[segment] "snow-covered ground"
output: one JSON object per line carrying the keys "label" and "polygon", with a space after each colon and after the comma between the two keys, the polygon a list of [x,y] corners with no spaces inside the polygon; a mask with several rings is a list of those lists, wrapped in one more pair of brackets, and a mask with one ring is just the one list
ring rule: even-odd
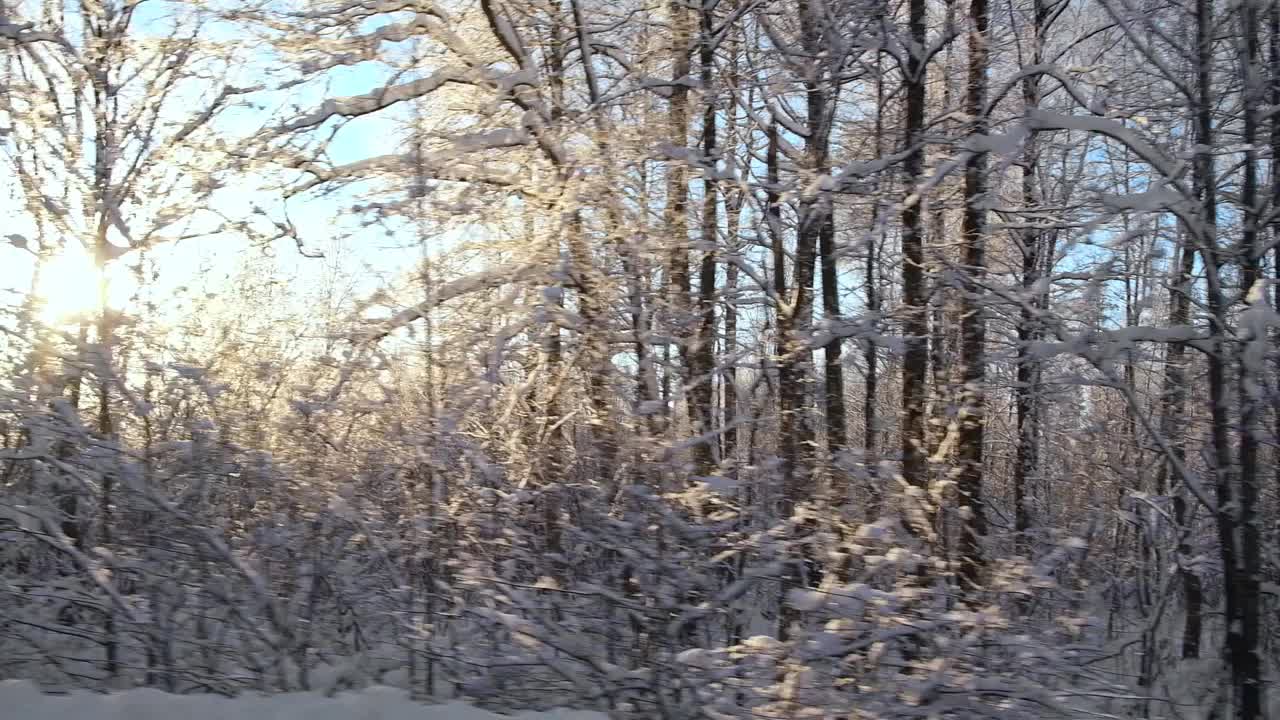
{"label": "snow-covered ground", "polygon": [[[378,686],[328,697],[319,693],[296,693],[230,698],[214,695],[174,695],[150,689],[135,689],[109,694],[80,691],[58,695],[43,694],[32,682],[7,680],[0,682],[0,720],[488,720],[513,720],[512,716],[502,716],[460,703],[429,705],[411,702],[403,690]],[[605,720],[605,715],[589,712],[560,710],[543,713],[526,713],[514,716],[514,720]]]}

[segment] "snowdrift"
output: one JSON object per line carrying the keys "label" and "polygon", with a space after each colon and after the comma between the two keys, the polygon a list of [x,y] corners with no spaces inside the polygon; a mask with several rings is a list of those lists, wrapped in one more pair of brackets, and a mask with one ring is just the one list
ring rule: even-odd
{"label": "snowdrift", "polygon": [[0,720],[273,720],[606,720],[606,716],[598,713],[564,710],[503,716],[461,703],[426,705],[410,701],[404,690],[378,686],[328,697],[319,693],[288,693],[262,696],[248,695],[232,698],[214,695],[174,695],[151,689],[134,689],[108,694],[80,691],[58,695],[43,694],[35,684],[25,681],[0,681]]}

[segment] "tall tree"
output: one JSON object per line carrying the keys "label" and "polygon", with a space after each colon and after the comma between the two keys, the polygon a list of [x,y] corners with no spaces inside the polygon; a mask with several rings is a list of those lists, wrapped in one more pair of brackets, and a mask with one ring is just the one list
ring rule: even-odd
{"label": "tall tree", "polygon": [[[983,552],[981,542],[987,531],[983,493],[985,428],[986,334],[983,279],[986,269],[988,182],[987,153],[979,148],[968,156],[965,169],[963,234],[965,279],[962,306],[960,362],[962,366],[963,401],[961,422],[958,484],[962,501],[963,515],[960,546],[961,575],[971,589],[982,584]],[[970,135],[981,139],[988,131],[987,110],[987,78],[990,50],[990,13],[987,0],[970,0],[968,38],[969,65],[965,110],[971,121]]]}
{"label": "tall tree", "polygon": [[[1021,286],[1023,294],[1019,311],[1015,399],[1018,436],[1013,482],[1014,527],[1021,552],[1029,552],[1028,532],[1032,529],[1029,485],[1036,479],[1039,467],[1041,371],[1031,352],[1031,344],[1037,337],[1037,311],[1043,310],[1041,298],[1048,294],[1038,288],[1045,256],[1045,232],[1039,227],[1041,223],[1033,213],[1039,204],[1038,175],[1041,171],[1037,136],[1032,132],[1024,142],[1021,172],[1021,201],[1028,214],[1023,219],[1025,226],[1021,238]],[[1044,58],[1044,42],[1056,5],[1034,0],[1031,10],[1030,45],[1021,61],[1024,65],[1039,66]],[[1040,74],[1029,73],[1021,80],[1022,99],[1025,113],[1039,107],[1042,93]]]}
{"label": "tall tree", "polygon": [[691,60],[693,48],[693,28],[696,17],[684,0],[672,0],[668,7],[671,30],[669,52],[671,72],[667,126],[668,142],[678,153],[666,167],[666,197],[663,220],[671,244],[666,272],[667,300],[679,344],[685,399],[695,441],[695,464],[699,472],[707,472],[712,465],[713,458],[708,439],[701,436],[708,432],[709,408],[699,403],[701,393],[694,388],[700,384],[709,383],[711,379],[698,375],[698,353],[697,320],[694,314],[690,265],[690,242],[688,224],[689,190],[689,163],[683,156],[688,150]]}
{"label": "tall tree", "polygon": [[902,476],[908,484],[920,488],[928,486],[925,417],[928,358],[928,331],[924,269],[924,219],[921,194],[925,164],[925,118],[927,75],[927,3],[923,0],[911,0],[908,4],[909,52],[903,70],[904,111],[903,122],[903,169],[905,198],[901,209],[902,287],[904,350],[901,386],[901,419],[899,424],[902,458]]}
{"label": "tall tree", "polygon": [[[719,157],[717,121],[721,112],[715,74],[715,16],[713,6],[704,6],[699,14],[700,26],[698,43],[703,109],[701,143],[703,169],[701,235],[701,255],[698,262],[697,325],[690,356],[690,372],[695,381],[691,389],[691,407],[695,435],[706,436],[714,431],[715,405],[715,348],[717,275],[716,252],[720,244],[719,209],[720,195],[717,177]],[[696,473],[706,476],[712,473],[717,460],[718,438],[704,437],[696,446]]]}
{"label": "tall tree", "polygon": [[[1267,342],[1267,324],[1246,321],[1241,329],[1242,345],[1237,352],[1237,392],[1240,405],[1238,485],[1233,498],[1221,497],[1219,501],[1228,501],[1219,510],[1229,514],[1232,527],[1229,534],[1236,567],[1226,573],[1230,586],[1227,601],[1228,628],[1227,641],[1233,672],[1233,701],[1237,718],[1262,718],[1265,712],[1263,671],[1260,653],[1260,606],[1261,538],[1258,525],[1260,423],[1267,372],[1255,348]],[[1246,0],[1240,5],[1242,44],[1241,62],[1243,131],[1243,178],[1239,202],[1243,223],[1237,255],[1242,299],[1249,305],[1248,316],[1269,310],[1266,295],[1260,283],[1262,254],[1260,242],[1261,211],[1258,182],[1258,110],[1266,100],[1266,82],[1261,58],[1258,2]],[[1225,317],[1214,315],[1225,323],[1219,330],[1226,336]],[[1205,21],[1212,11],[1207,9],[1200,19]],[[1211,289],[1210,306],[1216,302]],[[1226,353],[1225,342],[1219,349]]]}

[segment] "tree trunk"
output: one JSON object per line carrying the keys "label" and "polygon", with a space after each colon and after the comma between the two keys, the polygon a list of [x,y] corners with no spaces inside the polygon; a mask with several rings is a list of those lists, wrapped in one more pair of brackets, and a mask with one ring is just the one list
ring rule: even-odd
{"label": "tree trunk", "polygon": [[[737,351],[738,319],[736,299],[739,277],[739,268],[735,262],[728,262],[725,267],[724,340],[723,354],[728,360],[724,370],[723,391],[724,416],[723,457],[733,465],[738,447],[738,381],[737,362],[734,356]],[[726,200],[726,232],[728,240],[726,251],[736,256],[739,249],[737,239],[740,227],[742,196],[741,191],[734,191]]]}
{"label": "tree trunk", "polygon": [[[666,295],[671,322],[678,343],[686,405],[694,435],[698,435],[700,425],[697,402],[692,391],[694,384],[703,380],[697,376],[696,346],[697,340],[692,308],[688,218],[688,167],[685,158],[673,158],[668,162],[666,170],[666,205],[664,211],[664,225],[669,235],[670,250],[668,259]],[[669,101],[668,140],[673,148],[680,150],[688,147],[689,106],[688,77],[691,71],[690,48],[692,34],[688,4],[682,0],[672,0],[669,4],[672,37],[670,49],[672,65],[672,83]],[[703,441],[695,442],[695,462],[700,464],[704,457]]]}
{"label": "tree trunk", "polygon": [[[1280,309],[1280,115],[1272,114],[1270,127],[1271,163],[1271,219],[1273,286],[1272,308]],[[1280,3],[1271,3],[1268,15],[1270,85],[1270,104],[1272,108],[1280,108]],[[1280,493],[1280,450],[1272,450],[1273,474],[1272,487]],[[1280,404],[1273,409],[1273,436],[1280,438]],[[1280,372],[1280,352],[1274,362]]]}
{"label": "tree trunk", "polygon": [[1256,526],[1254,516],[1256,499],[1255,468],[1242,446],[1239,478],[1232,467],[1228,378],[1230,345],[1228,319],[1231,312],[1222,275],[1223,263],[1217,244],[1217,195],[1215,165],[1212,151],[1214,138],[1212,113],[1215,105],[1212,82],[1215,20],[1212,0],[1196,0],[1196,82],[1198,95],[1194,111],[1196,148],[1194,171],[1201,198],[1198,241],[1207,282],[1207,298],[1212,346],[1208,359],[1208,372],[1213,470],[1217,492],[1216,521],[1224,578],[1226,636],[1225,649],[1231,676],[1231,703],[1234,717],[1240,720],[1254,720],[1262,717],[1261,667],[1258,652],[1258,595]]}
{"label": "tree trunk", "polygon": [[[1182,466],[1186,457],[1186,438],[1181,429],[1185,423],[1188,376],[1188,363],[1185,343],[1172,343],[1167,348],[1161,394],[1161,433],[1168,441],[1173,458],[1161,463],[1157,471],[1156,495],[1174,494],[1173,503],[1175,530],[1179,536],[1176,565],[1181,578],[1185,612],[1181,652],[1182,658],[1195,658],[1199,656],[1202,623],[1200,609],[1203,604],[1199,576],[1188,566],[1191,559],[1190,534],[1187,501],[1171,484],[1175,465]],[[1176,261],[1176,272],[1170,294],[1169,325],[1175,327],[1189,323],[1195,253],[1190,238],[1184,234]]]}
{"label": "tree trunk", "polygon": [[[1036,134],[1032,133],[1027,139],[1023,152],[1022,181],[1022,204],[1028,212],[1023,221],[1027,225],[1022,234],[1022,294],[1018,328],[1015,398],[1018,439],[1013,474],[1013,502],[1015,518],[1015,548],[1020,555],[1031,556],[1029,532],[1031,525],[1029,486],[1037,477],[1040,462],[1039,453],[1040,423],[1039,419],[1040,363],[1031,357],[1031,345],[1038,337],[1038,299],[1043,240],[1041,230],[1032,224],[1038,222],[1031,213],[1040,204],[1038,195],[1039,151]],[[1029,65],[1038,65],[1042,60],[1045,25],[1048,13],[1042,0],[1034,0],[1033,9],[1032,48]],[[1024,109],[1028,113],[1040,105],[1039,76],[1029,75],[1022,82]]]}
{"label": "tree trunk", "polygon": [[[869,479],[869,495],[864,517],[869,521],[876,519],[881,511],[882,495],[878,480],[879,455],[877,437],[879,420],[877,410],[877,398],[879,391],[878,347],[875,338],[869,338],[864,349],[865,374],[863,394],[864,450],[864,467]],[[886,234],[884,227],[887,223],[883,204],[878,200],[873,207],[872,223],[873,231],[868,240],[865,262],[866,303],[868,315],[873,319],[872,330],[879,331],[880,295],[877,287],[878,277],[878,249],[883,244]],[[884,156],[885,87],[881,56],[877,54],[875,62],[876,106],[874,125],[873,150],[876,158]],[[878,197],[884,189],[883,181],[877,176],[876,187]]]}
{"label": "tree trunk", "polygon": [[[903,260],[902,264],[904,356],[902,374],[900,435],[902,456],[902,475],[907,484],[924,489],[928,485],[925,434],[925,411],[928,358],[928,333],[924,279],[924,232],[922,207],[918,194],[924,173],[925,149],[923,140],[926,94],[926,62],[922,54],[926,44],[926,0],[908,0],[909,28],[912,51],[907,60],[905,71],[904,143],[906,156],[903,164],[905,191],[908,197],[901,210]],[[916,528],[927,535],[928,528]]]}
{"label": "tree trunk", "polygon": [[[981,542],[987,531],[982,489],[984,469],[986,363],[985,358],[986,329],[982,282],[985,275],[987,176],[987,153],[974,151],[966,162],[964,191],[965,197],[963,228],[965,284],[962,303],[960,360],[963,368],[963,402],[959,444],[960,469],[958,477],[962,514],[960,548],[961,576],[971,590],[981,585],[984,562]],[[966,112],[972,119],[972,135],[983,135],[987,133],[986,105],[989,46],[989,12],[987,0],[970,0],[969,61]]]}
{"label": "tree trunk", "polygon": [[713,85],[714,45],[714,6],[706,5],[701,12],[701,30],[699,42],[700,76],[705,107],[702,120],[703,180],[703,203],[701,229],[702,241],[697,302],[698,324],[690,354],[691,390],[690,410],[694,436],[702,438],[694,447],[695,472],[702,477],[713,474],[717,464],[716,450],[720,443],[709,435],[714,431],[714,398],[715,306],[717,267],[715,261],[715,249],[718,244],[718,187],[715,177],[717,154],[717,102]]}
{"label": "tree trunk", "polygon": [[[114,329],[109,306],[109,285],[107,269],[112,256],[108,235],[111,214],[117,203],[112,186],[112,172],[117,149],[112,142],[117,133],[110,108],[115,90],[109,79],[110,65],[114,60],[109,50],[118,46],[122,39],[113,35],[127,27],[128,19],[119,20],[110,5],[95,9],[96,18],[88,20],[88,27],[101,47],[100,53],[91,61],[89,69],[92,81],[95,126],[94,193],[96,227],[94,241],[95,261],[99,279],[97,338],[98,409],[97,432],[102,441],[110,442],[114,439],[115,431],[111,408],[110,378],[114,340]],[[110,550],[113,540],[114,470],[106,466],[101,477],[100,522],[99,544]],[[106,669],[108,677],[113,679],[119,674],[119,651],[114,608],[108,605],[104,618]]]}
{"label": "tree trunk", "polygon": [[795,401],[791,395],[792,377],[786,370],[787,341],[789,334],[783,331],[786,316],[790,311],[785,307],[788,296],[786,277],[786,258],[781,215],[781,185],[779,163],[779,131],[776,124],[771,124],[767,130],[768,142],[766,153],[766,223],[770,236],[773,271],[773,289],[776,300],[777,336],[774,355],[778,356],[778,385],[776,392],[779,417],[779,434],[780,454],[783,459],[783,474],[781,486],[781,513],[785,518],[791,515],[793,464],[787,461],[796,453],[792,419],[787,409],[793,406]]}
{"label": "tree trunk", "polygon": [[[739,238],[741,215],[745,199],[745,192],[741,187],[731,186],[724,196],[726,219],[726,233],[725,252],[728,259],[725,263],[723,355],[726,359],[723,369],[723,446],[722,457],[734,467],[739,446],[737,423],[739,416],[738,370],[736,356],[738,349],[738,324],[737,293],[740,271],[736,261],[741,248]],[[741,166],[733,150],[739,146],[737,104],[729,102],[726,111],[726,139],[724,146],[731,151],[723,156],[730,174],[737,176]],[[730,41],[730,55],[725,83],[728,92],[738,92],[740,78],[738,68],[740,44],[735,35]]]}
{"label": "tree trunk", "polygon": [[[824,346],[824,389],[827,441],[833,486],[833,496],[837,505],[844,506],[849,502],[849,488],[844,480],[845,474],[838,464],[849,443],[842,355],[843,338],[834,335]],[[819,232],[824,315],[831,321],[840,317],[840,309],[838,274],[838,261],[836,252],[834,214],[829,208]]]}
{"label": "tree trunk", "polygon": [[[820,190],[802,191],[795,243],[792,292],[778,295],[782,303],[778,317],[779,356],[780,439],[785,512],[789,517],[797,501],[812,491],[813,457],[816,442],[814,424],[808,410],[808,387],[811,381],[812,350],[808,345],[807,331],[810,327],[813,309],[815,269],[822,229],[830,212],[829,197]],[[820,33],[810,2],[803,0],[797,6],[801,31],[801,43],[808,58],[805,81],[808,133],[806,144],[807,170],[815,174],[821,173],[827,160],[829,130],[827,102],[829,96],[824,86],[816,47]]]}
{"label": "tree trunk", "polygon": [[[1230,536],[1237,545],[1235,558],[1238,569],[1232,578],[1236,585],[1229,595],[1229,617],[1228,642],[1236,676],[1233,686],[1237,717],[1250,720],[1263,717],[1264,693],[1259,643],[1261,549],[1257,515],[1260,423],[1267,380],[1262,365],[1251,362],[1249,346],[1254,343],[1268,343],[1265,337],[1252,337],[1254,329],[1246,327],[1242,333],[1237,369],[1239,374],[1237,388],[1240,403],[1238,492],[1233,510],[1235,530]],[[1243,227],[1237,257],[1240,264],[1241,289],[1246,303],[1267,304],[1260,288],[1253,288],[1260,277],[1258,182],[1258,153],[1255,145],[1258,133],[1258,114],[1267,98],[1260,60],[1258,6],[1256,0],[1242,0],[1244,44],[1244,93],[1243,114],[1244,176],[1240,199],[1242,207]],[[1231,595],[1236,595],[1236,613],[1231,613]]]}
{"label": "tree trunk", "polygon": [[[823,178],[829,174],[830,145],[838,87],[827,78],[830,72],[823,54],[824,41],[828,31],[828,16],[806,2],[800,2],[802,45],[810,63],[805,81],[808,129],[807,152],[813,195],[802,211],[800,234],[807,237],[798,238],[797,259],[801,259],[801,251],[808,253],[815,238],[821,263],[822,302],[824,315],[829,322],[838,319],[840,314],[838,259],[836,252],[834,210],[830,193],[824,189]],[[838,506],[848,503],[848,489],[844,474],[837,464],[840,456],[848,446],[848,435],[842,353],[844,339],[834,334],[823,346],[824,409],[832,496]],[[806,430],[805,440],[816,444],[812,428]],[[808,314],[802,319],[806,326],[811,322]]]}

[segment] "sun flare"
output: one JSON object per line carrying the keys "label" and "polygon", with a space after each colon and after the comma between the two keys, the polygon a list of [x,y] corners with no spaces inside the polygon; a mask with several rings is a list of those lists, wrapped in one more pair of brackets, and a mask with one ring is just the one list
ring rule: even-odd
{"label": "sun flare", "polygon": [[54,323],[69,322],[93,313],[100,307],[100,275],[90,254],[78,243],[68,242],[61,251],[45,260],[42,264],[36,290],[42,303],[41,317],[47,322]]}

